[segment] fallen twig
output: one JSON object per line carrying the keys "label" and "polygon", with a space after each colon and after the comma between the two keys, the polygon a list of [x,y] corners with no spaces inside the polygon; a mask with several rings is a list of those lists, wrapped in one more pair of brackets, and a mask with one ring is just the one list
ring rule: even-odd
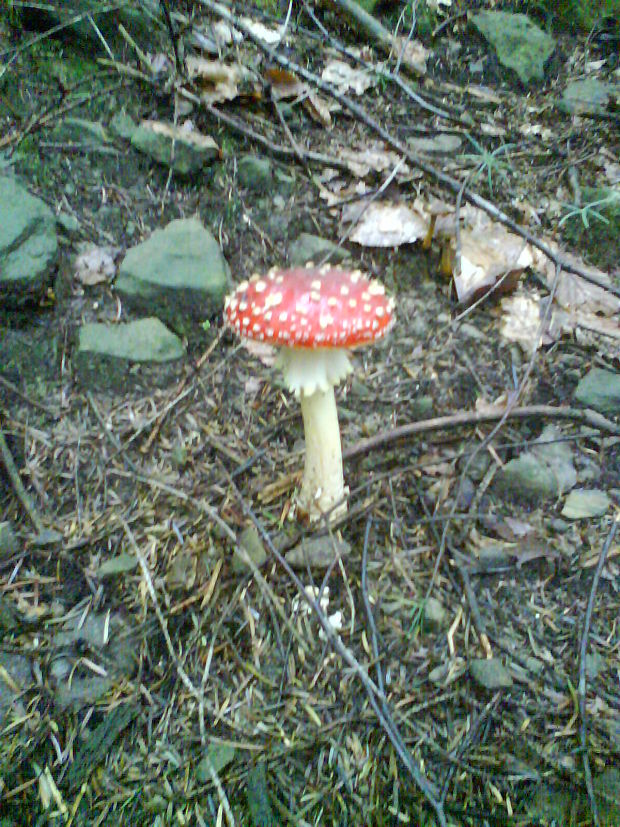
{"label": "fallen twig", "polygon": [[[469,411],[406,424],[387,431],[380,432],[372,437],[360,440],[343,450],[343,458],[350,459],[357,456],[415,435],[432,431],[474,425],[487,422],[496,422],[506,414],[506,409],[499,409],[491,411]],[[547,405],[530,405],[512,409],[507,415],[506,419],[526,419],[540,417],[569,420],[581,423],[613,435],[620,435],[620,427],[596,412],[589,409],[582,410],[569,407],[559,407]]]}

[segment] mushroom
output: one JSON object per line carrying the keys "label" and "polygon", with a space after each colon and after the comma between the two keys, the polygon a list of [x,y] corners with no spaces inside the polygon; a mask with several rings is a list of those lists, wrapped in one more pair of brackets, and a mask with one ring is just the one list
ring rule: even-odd
{"label": "mushroom", "polygon": [[371,343],[387,333],[394,323],[394,300],[386,296],[384,286],[356,270],[350,271],[326,265],[319,268],[309,263],[305,268],[272,269],[264,276],[253,275],[248,281],[243,281],[225,301],[226,323],[242,337],[266,342],[280,347],[277,364],[281,369],[288,388],[300,399],[306,445],[305,467],[301,487],[296,498],[297,518],[314,522],[325,513],[332,522],[346,513],[346,491],[343,478],[342,454],[334,387],[352,371],[348,350]]}

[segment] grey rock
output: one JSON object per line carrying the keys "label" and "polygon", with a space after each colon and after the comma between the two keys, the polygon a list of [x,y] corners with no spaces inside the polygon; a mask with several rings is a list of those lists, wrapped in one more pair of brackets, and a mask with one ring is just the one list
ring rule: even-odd
{"label": "grey rock", "polygon": [[614,372],[599,368],[592,368],[580,381],[575,391],[575,398],[582,404],[587,407],[593,408],[601,413],[608,414],[620,413],[620,373]]}
{"label": "grey rock", "polygon": [[348,251],[329,240],[307,233],[301,233],[296,240],[291,243],[289,249],[289,261],[292,266],[299,266],[304,265],[309,262],[317,263],[323,260],[329,254],[329,263],[337,263],[342,261],[349,256]]}
{"label": "grey rock", "polygon": [[188,335],[203,321],[221,312],[228,283],[228,268],[217,241],[197,218],[173,220],[163,230],[157,230],[145,241],[129,249],[121,264],[115,286],[128,305],[141,314],[155,315],[177,332]]}
{"label": "grey rock", "polygon": [[561,441],[552,441],[561,438],[561,432],[553,426],[547,426],[530,451],[507,463],[498,476],[495,488],[505,496],[515,497],[519,500],[534,504],[545,499],[554,498],[571,489],[576,484],[577,476],[573,463],[572,452],[569,444]]}
{"label": "grey rock", "polygon": [[594,78],[569,83],[564,90],[562,98],[558,105],[561,110],[569,114],[602,114],[611,110],[612,103],[620,94],[620,85],[605,83]]}
{"label": "grey rock", "polygon": [[526,15],[495,11],[482,11],[470,17],[472,23],[495,49],[500,63],[516,72],[522,84],[527,85],[534,81],[542,81],[544,77],[544,65],[555,49],[555,43],[553,39],[530,20]]}
{"label": "grey rock", "polygon": [[193,132],[181,129],[170,124],[148,121],[144,121],[132,132],[130,140],[134,148],[159,163],[170,168],[179,175],[186,177],[194,175],[220,155],[219,150],[212,138]]}
{"label": "grey rock", "polygon": [[308,567],[318,569],[325,569],[332,565],[337,554],[342,558],[347,557],[352,549],[348,541],[325,535],[305,538],[296,546],[285,554],[285,559],[293,568],[304,569]]}
{"label": "grey rock", "polygon": [[449,624],[449,618],[448,613],[441,601],[433,597],[429,597],[424,606],[422,618],[422,627],[424,631],[433,632],[439,632],[446,628]]}
{"label": "grey rock", "polygon": [[246,155],[238,160],[237,174],[240,185],[254,192],[261,193],[267,192],[274,187],[274,176],[272,162],[267,158],[250,155]]}
{"label": "grey rock", "polygon": [[40,199],[32,195],[12,177],[0,177],[0,303],[8,307],[16,307],[27,301],[40,298],[48,283],[57,254],[58,243],[54,215],[48,206]]}
{"label": "grey rock", "polygon": [[561,513],[563,517],[571,520],[598,517],[604,515],[608,510],[611,504],[610,498],[603,490],[589,489],[574,489],[567,497]]}
{"label": "grey rock", "polygon": [[[158,366],[178,360],[184,356],[185,350],[181,340],[166,328],[157,318],[147,318],[133,322],[117,325],[94,323],[85,324],[79,331],[77,348],[73,358],[75,369],[82,383],[87,386],[115,390],[126,389],[128,385],[141,385],[135,367],[151,364]],[[156,374],[146,373],[144,379],[146,384],[153,382],[157,384]],[[169,375],[164,371],[160,371],[160,379],[165,382]]]}
{"label": "grey rock", "polygon": [[[247,554],[256,567],[260,568],[267,561],[267,554],[264,545],[258,532],[254,526],[248,526],[242,531],[238,537],[238,543]],[[236,548],[233,553],[231,566],[234,572],[249,572],[253,569],[246,561]]]}
{"label": "grey rock", "polygon": [[103,579],[118,575],[125,574],[135,570],[139,564],[138,560],[134,554],[125,552],[104,561],[97,570],[96,574],[99,579]]}
{"label": "grey rock", "polygon": [[494,658],[490,659],[477,659],[470,662],[469,667],[469,671],[472,678],[476,683],[485,689],[493,691],[494,690],[511,687],[513,683],[511,675],[500,660]]}

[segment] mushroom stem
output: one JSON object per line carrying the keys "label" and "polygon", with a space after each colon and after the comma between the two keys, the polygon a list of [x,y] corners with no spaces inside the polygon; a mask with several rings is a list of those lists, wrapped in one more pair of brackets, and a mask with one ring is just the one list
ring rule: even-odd
{"label": "mushroom stem", "polygon": [[308,396],[301,391],[301,408],[304,425],[306,449],[305,465],[302,486],[297,498],[297,510],[308,517],[311,522],[318,520],[324,512],[330,512],[329,517],[330,523],[345,514],[347,509],[344,484],[341,443],[334,389],[331,385],[325,390],[318,390]]}

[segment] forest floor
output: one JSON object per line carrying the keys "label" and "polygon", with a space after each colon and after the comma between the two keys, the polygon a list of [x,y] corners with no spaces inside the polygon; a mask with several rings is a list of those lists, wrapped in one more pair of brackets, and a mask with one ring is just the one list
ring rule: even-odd
{"label": "forest floor", "polygon": [[[61,217],[59,261],[53,284],[36,307],[0,311],[0,347],[14,355],[0,367],[2,457],[0,481],[0,825],[548,825],[620,824],[620,548],[615,530],[620,512],[620,409],[584,403],[575,389],[591,371],[618,381],[618,228],[603,211],[620,181],[618,109],[577,114],[562,106],[564,89],[583,79],[618,82],[617,42],[600,32],[559,33],[542,81],[523,87],[463,14],[430,16],[418,34],[426,48],[400,63],[339,9],[294,7],[282,45],[261,40],[285,21],[253,10],[234,20],[239,38],[221,46],[214,80],[203,65],[184,78],[179,42],[189,58],[223,21],[215,3],[173,3],[174,42],[162,22],[148,47],[120,37],[101,58],[65,29],[61,38],[25,29],[25,21],[1,12],[2,60],[11,62],[0,87],[1,160]],[[334,244],[330,254],[379,278],[396,300],[396,326],[379,345],[355,356],[356,373],[337,391],[350,510],[330,531],[299,527],[287,517],[303,462],[300,405],[283,387],[268,349],[241,347],[216,314],[186,337],[187,357],[164,387],[113,392],[79,382],[71,361],[77,331],[84,321],[131,319],[114,290],[114,277],[80,280],[74,260],[86,247],[106,251],[116,265],[126,250],[175,218],[195,216],[214,234],[230,267],[231,284],[289,261],[309,235]],[[180,178],[115,137],[95,140],[84,124],[108,126],[119,115],[191,126],[217,143],[220,158],[193,177]],[[55,131],[67,116],[83,119],[71,136]],[[394,32],[398,14],[382,20]]]}

